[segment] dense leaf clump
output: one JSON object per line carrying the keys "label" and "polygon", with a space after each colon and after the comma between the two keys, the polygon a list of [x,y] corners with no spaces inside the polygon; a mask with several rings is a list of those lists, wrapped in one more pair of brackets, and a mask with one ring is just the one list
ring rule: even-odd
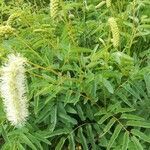
{"label": "dense leaf clump", "polygon": [[[28,64],[26,72],[28,89],[27,95],[29,103],[29,110],[30,114],[25,126],[21,128],[14,128],[6,118],[4,107],[0,98],[0,149],[5,150],[54,150],[119,150],[148,150],[150,147],[150,55],[149,42],[150,44],[149,8],[150,2],[147,0],[116,0],[112,1],[88,0],[50,0],[50,4],[48,0],[23,0],[9,1],[1,0],[0,5],[0,64],[3,65],[9,53],[18,53],[27,58]],[[5,28],[9,26],[9,30]]]}

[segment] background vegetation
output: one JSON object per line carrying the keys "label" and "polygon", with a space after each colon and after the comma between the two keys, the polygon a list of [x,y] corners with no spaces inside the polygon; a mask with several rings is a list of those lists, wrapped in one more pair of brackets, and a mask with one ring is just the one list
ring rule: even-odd
{"label": "background vegetation", "polygon": [[[1,26],[9,24],[14,30],[6,33],[0,32],[0,62],[1,66],[6,59],[7,54],[19,52],[28,59],[28,65],[26,74],[28,82],[28,95],[30,115],[25,126],[17,129],[10,125],[5,116],[2,100],[0,98],[0,149],[5,150],[54,150],[83,150],[150,150],[150,51],[149,47],[150,39],[150,27],[149,8],[150,4],[149,0],[113,0],[110,7],[106,7],[105,0],[100,7],[96,6],[103,1],[97,0],[55,0],[55,5],[50,7],[49,0],[8,0],[10,1],[0,0],[0,20]],[[114,48],[111,41],[112,35],[108,21],[111,16],[115,18],[119,29],[120,39],[119,47]]]}

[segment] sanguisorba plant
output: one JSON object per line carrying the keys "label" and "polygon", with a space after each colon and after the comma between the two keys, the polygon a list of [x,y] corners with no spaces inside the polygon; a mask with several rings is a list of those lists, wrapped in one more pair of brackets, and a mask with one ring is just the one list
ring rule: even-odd
{"label": "sanguisorba plant", "polygon": [[149,0],[102,0],[86,0],[82,1],[62,0],[28,0],[10,1],[0,1],[0,86],[0,149],[5,150],[100,150],[148,150],[150,146],[150,52],[149,45],[150,41],[149,30]]}

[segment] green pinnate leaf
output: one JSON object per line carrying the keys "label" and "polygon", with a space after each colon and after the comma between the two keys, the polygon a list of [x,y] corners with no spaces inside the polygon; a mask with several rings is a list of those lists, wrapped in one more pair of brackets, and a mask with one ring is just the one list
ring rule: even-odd
{"label": "green pinnate leaf", "polygon": [[147,135],[140,131],[136,129],[132,129],[131,132],[134,136],[136,136],[142,140],[144,140],[146,142],[150,143],[150,137],[147,136]]}
{"label": "green pinnate leaf", "polygon": [[75,143],[74,134],[72,132],[69,136],[69,149],[71,150],[75,150]]}
{"label": "green pinnate leaf", "polygon": [[65,137],[62,137],[59,141],[57,145],[56,146],[55,150],[62,150],[64,144],[66,139]]}
{"label": "green pinnate leaf", "polygon": [[104,122],[110,117],[113,115],[110,113],[108,113],[102,117],[98,122],[98,124],[102,124]]}
{"label": "green pinnate leaf", "polygon": [[140,121],[144,121],[145,119],[136,115],[129,114],[123,113],[125,114],[122,114],[120,118],[124,119],[135,120]]}
{"label": "green pinnate leaf", "polygon": [[123,138],[122,150],[127,150],[128,149],[129,139],[129,132],[125,132]]}
{"label": "green pinnate leaf", "polygon": [[86,139],[83,133],[83,129],[81,128],[79,128],[78,133],[82,146],[83,146],[83,150],[88,150],[87,140]]}
{"label": "green pinnate leaf", "polygon": [[133,142],[137,150],[144,150],[141,144],[138,139],[134,136],[132,136],[131,139]]}
{"label": "green pinnate leaf", "polygon": [[106,126],[105,125],[104,132],[108,132],[113,125],[116,121],[116,120],[113,116],[113,119],[112,117]]}
{"label": "green pinnate leaf", "polygon": [[96,150],[96,146],[95,142],[94,135],[92,128],[92,126],[91,125],[87,125],[86,129],[87,127],[87,130],[88,138],[92,146],[92,149],[95,150]]}
{"label": "green pinnate leaf", "polygon": [[112,94],[114,93],[114,89],[110,82],[111,81],[109,81],[104,78],[103,77],[103,81],[102,79],[104,85],[108,91]]}
{"label": "green pinnate leaf", "polygon": [[115,129],[111,137],[107,146],[107,150],[110,150],[113,144],[117,138],[122,128],[122,125],[118,124]]}
{"label": "green pinnate leaf", "polygon": [[21,139],[23,143],[27,144],[31,149],[36,150],[38,149],[35,147],[35,146],[28,138],[25,134],[21,134],[20,136],[20,140]]}
{"label": "green pinnate leaf", "polygon": [[137,121],[131,120],[132,121],[127,121],[127,124],[125,125],[129,126],[140,127],[146,128],[150,128],[150,123],[148,122],[141,121]]}

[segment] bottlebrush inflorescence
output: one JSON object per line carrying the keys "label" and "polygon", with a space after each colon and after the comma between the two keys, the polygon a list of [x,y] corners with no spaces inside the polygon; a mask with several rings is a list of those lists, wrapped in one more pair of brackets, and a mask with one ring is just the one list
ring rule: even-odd
{"label": "bottlebrush inflorescence", "polygon": [[0,86],[1,94],[5,108],[7,118],[11,123],[13,125],[17,127],[23,126],[25,123],[29,113],[28,112],[27,100],[26,93],[26,82],[25,69],[26,59],[20,56],[20,54],[14,55],[15,54],[12,54],[8,55],[8,62],[3,65],[1,69],[1,76],[0,78],[1,82]]}
{"label": "bottlebrush inflorescence", "polygon": [[59,0],[51,0],[50,3],[50,14],[53,20],[57,20],[59,9]]}
{"label": "bottlebrush inflorescence", "polygon": [[120,36],[119,33],[119,29],[116,21],[115,18],[112,17],[108,19],[108,22],[110,26],[113,38],[112,37],[112,42],[114,47],[118,47],[119,45]]}
{"label": "bottlebrush inflorescence", "polygon": [[0,37],[2,37],[6,35],[10,35],[14,33],[15,29],[8,25],[3,25],[1,26],[0,27]]}

